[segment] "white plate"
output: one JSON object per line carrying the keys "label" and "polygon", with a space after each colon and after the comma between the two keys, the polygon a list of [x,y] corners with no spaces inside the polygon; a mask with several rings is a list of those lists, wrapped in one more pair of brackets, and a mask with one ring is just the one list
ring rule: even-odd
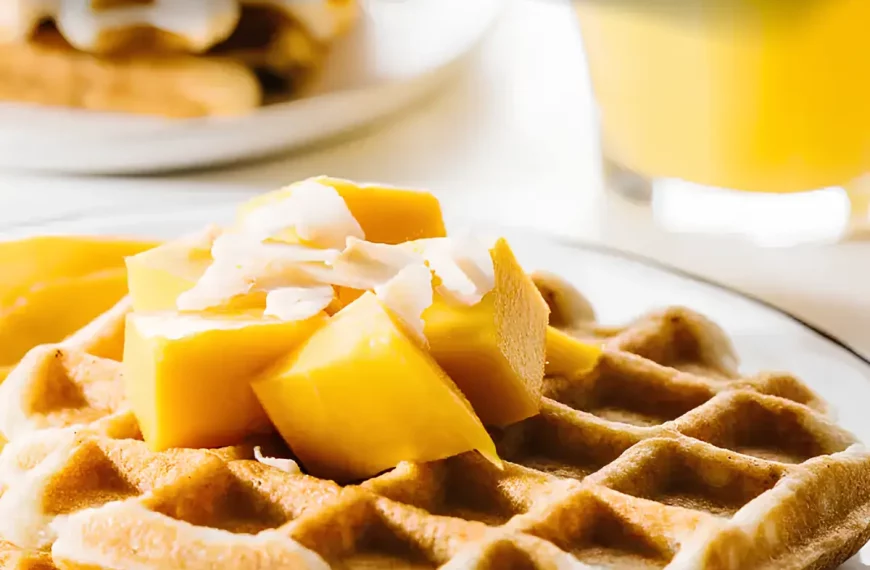
{"label": "white plate", "polygon": [[[764,370],[785,370],[796,374],[830,403],[839,423],[856,434],[865,442],[870,442],[870,414],[866,411],[870,398],[870,362],[833,337],[776,308],[724,287],[641,258],[598,246],[555,242],[550,238],[520,230],[485,228],[486,233],[506,236],[526,270],[542,269],[558,273],[572,281],[592,302],[602,322],[622,323],[648,310],[670,305],[683,305],[703,313],[723,327],[732,338],[742,362],[741,372],[748,373]],[[211,222],[221,223],[230,220],[232,209],[224,205],[210,209],[177,212],[173,215],[148,213],[89,220],[82,219],[45,226],[16,229],[15,236],[30,233],[99,233],[166,238],[193,230]],[[843,566],[843,570],[870,569],[870,546],[863,551],[865,564],[858,555]]]}
{"label": "white plate", "polygon": [[310,144],[377,121],[404,108],[431,91],[458,69],[489,29],[499,11],[501,0],[363,0],[365,15],[359,27],[335,46],[314,93],[302,99],[267,106],[245,117],[177,120],[0,103],[0,168],[91,174],[142,173],[203,166],[257,157]]}

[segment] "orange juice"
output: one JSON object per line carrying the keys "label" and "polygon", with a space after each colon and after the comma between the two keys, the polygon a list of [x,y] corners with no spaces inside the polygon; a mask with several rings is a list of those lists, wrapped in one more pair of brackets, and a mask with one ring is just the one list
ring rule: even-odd
{"label": "orange juice", "polygon": [[599,107],[604,149],[610,159],[650,178],[680,178],[704,185],[751,191],[792,192],[842,185],[870,170],[870,0],[675,0],[671,2],[616,0],[577,0],[575,4],[586,46],[591,77]]}

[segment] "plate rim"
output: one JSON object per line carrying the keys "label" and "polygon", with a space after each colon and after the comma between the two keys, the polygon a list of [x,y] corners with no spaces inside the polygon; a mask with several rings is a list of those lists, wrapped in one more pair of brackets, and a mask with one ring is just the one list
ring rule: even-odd
{"label": "plate rim", "polygon": [[555,235],[550,236],[545,233],[532,230],[523,232],[541,235],[546,239],[561,246],[580,249],[608,255],[643,265],[652,268],[741,297],[785,317],[837,346],[866,366],[870,373],[870,357],[835,335],[791,312],[753,294],[715,280],[672,265],[647,256],[601,243]]}

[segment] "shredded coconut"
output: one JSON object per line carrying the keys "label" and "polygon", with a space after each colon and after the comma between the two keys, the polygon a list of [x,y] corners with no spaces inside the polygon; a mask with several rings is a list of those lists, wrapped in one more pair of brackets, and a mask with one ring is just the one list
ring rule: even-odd
{"label": "shredded coconut", "polygon": [[254,454],[256,461],[288,473],[297,474],[302,473],[297,463],[291,459],[287,459],[268,457],[263,455],[259,446],[254,447]]}
{"label": "shredded coconut", "polygon": [[275,289],[268,293],[266,299],[266,307],[264,315],[273,316],[285,321],[296,321],[303,320],[313,317],[327,308],[334,298],[335,294],[334,288],[329,285],[308,287],[290,287]]}
{"label": "shredded coconut", "polygon": [[472,239],[434,238],[415,241],[413,248],[422,253],[431,270],[441,279],[436,291],[448,300],[459,304],[473,305],[479,302],[494,286],[494,269],[488,245],[480,240]]}
{"label": "shredded coconut", "polygon": [[363,239],[365,234],[358,222],[353,216],[344,200],[333,187],[309,180],[292,186],[286,198],[277,202],[264,205],[250,212],[242,221],[242,228],[245,233],[258,237],[263,240],[275,237],[282,231],[293,230],[300,239],[312,246],[322,248],[342,248],[347,237],[351,236]]}
{"label": "shredded coconut", "polygon": [[394,277],[384,284],[375,288],[375,294],[383,303],[399,317],[406,326],[407,330],[423,345],[427,344],[424,332],[423,312],[433,304],[433,291],[431,285],[432,276],[431,271],[428,267],[421,263],[414,265],[409,265],[398,272]]}
{"label": "shredded coconut", "polygon": [[337,258],[330,263],[335,273],[333,280],[334,284],[361,290],[373,290],[384,285],[399,274],[404,268],[413,265],[421,265],[425,262],[420,255],[412,251],[391,245],[374,243],[350,237],[348,237],[345,248]]}
{"label": "shredded coconut", "polygon": [[297,244],[263,243],[257,237],[241,234],[225,234],[217,239],[212,249],[213,262],[192,289],[181,294],[177,300],[177,308],[188,311],[203,310],[223,305],[235,297],[257,290],[268,291],[272,289],[290,287],[302,287],[322,284],[330,269],[324,264],[335,259],[341,252],[333,249],[318,249]]}
{"label": "shredded coconut", "polygon": [[[421,314],[432,302],[432,273],[438,276],[438,293],[449,301],[467,305],[477,304],[494,286],[494,270],[489,246],[477,238],[433,238],[396,246],[365,241],[363,231],[338,192],[330,186],[309,180],[289,187],[285,198],[255,208],[242,218],[235,229],[218,237],[212,247],[213,261],[193,288],[179,296],[176,306],[183,311],[198,311],[226,305],[234,298],[256,292],[266,293],[266,314],[284,320],[300,320],[308,318],[327,308],[334,298],[333,286],[372,291],[405,322],[415,336],[422,336]],[[301,243],[288,243],[279,240],[288,237],[288,232]]]}

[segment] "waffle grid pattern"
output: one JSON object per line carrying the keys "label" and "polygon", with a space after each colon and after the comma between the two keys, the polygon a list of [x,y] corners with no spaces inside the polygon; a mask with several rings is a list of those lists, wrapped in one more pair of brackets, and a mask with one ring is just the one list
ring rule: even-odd
{"label": "waffle grid pattern", "polygon": [[671,309],[644,317],[624,329],[608,329],[586,322],[573,333],[603,341],[606,350],[595,372],[576,378],[548,378],[541,415],[493,433],[506,464],[502,472],[472,453],[428,464],[405,463],[378,477],[348,487],[252,462],[254,443],[277,455],[281,444],[266,440],[220,450],[148,451],[117,387],[123,318],[129,307],[123,304],[60,345],[34,349],[0,389],[0,429],[10,440],[0,456],[0,569],[217,568],[467,568],[832,569],[854,553],[870,536],[870,455],[825,415],[825,404],[792,375],[771,373],[746,378],[738,376],[729,342],[715,325],[686,309]]}

